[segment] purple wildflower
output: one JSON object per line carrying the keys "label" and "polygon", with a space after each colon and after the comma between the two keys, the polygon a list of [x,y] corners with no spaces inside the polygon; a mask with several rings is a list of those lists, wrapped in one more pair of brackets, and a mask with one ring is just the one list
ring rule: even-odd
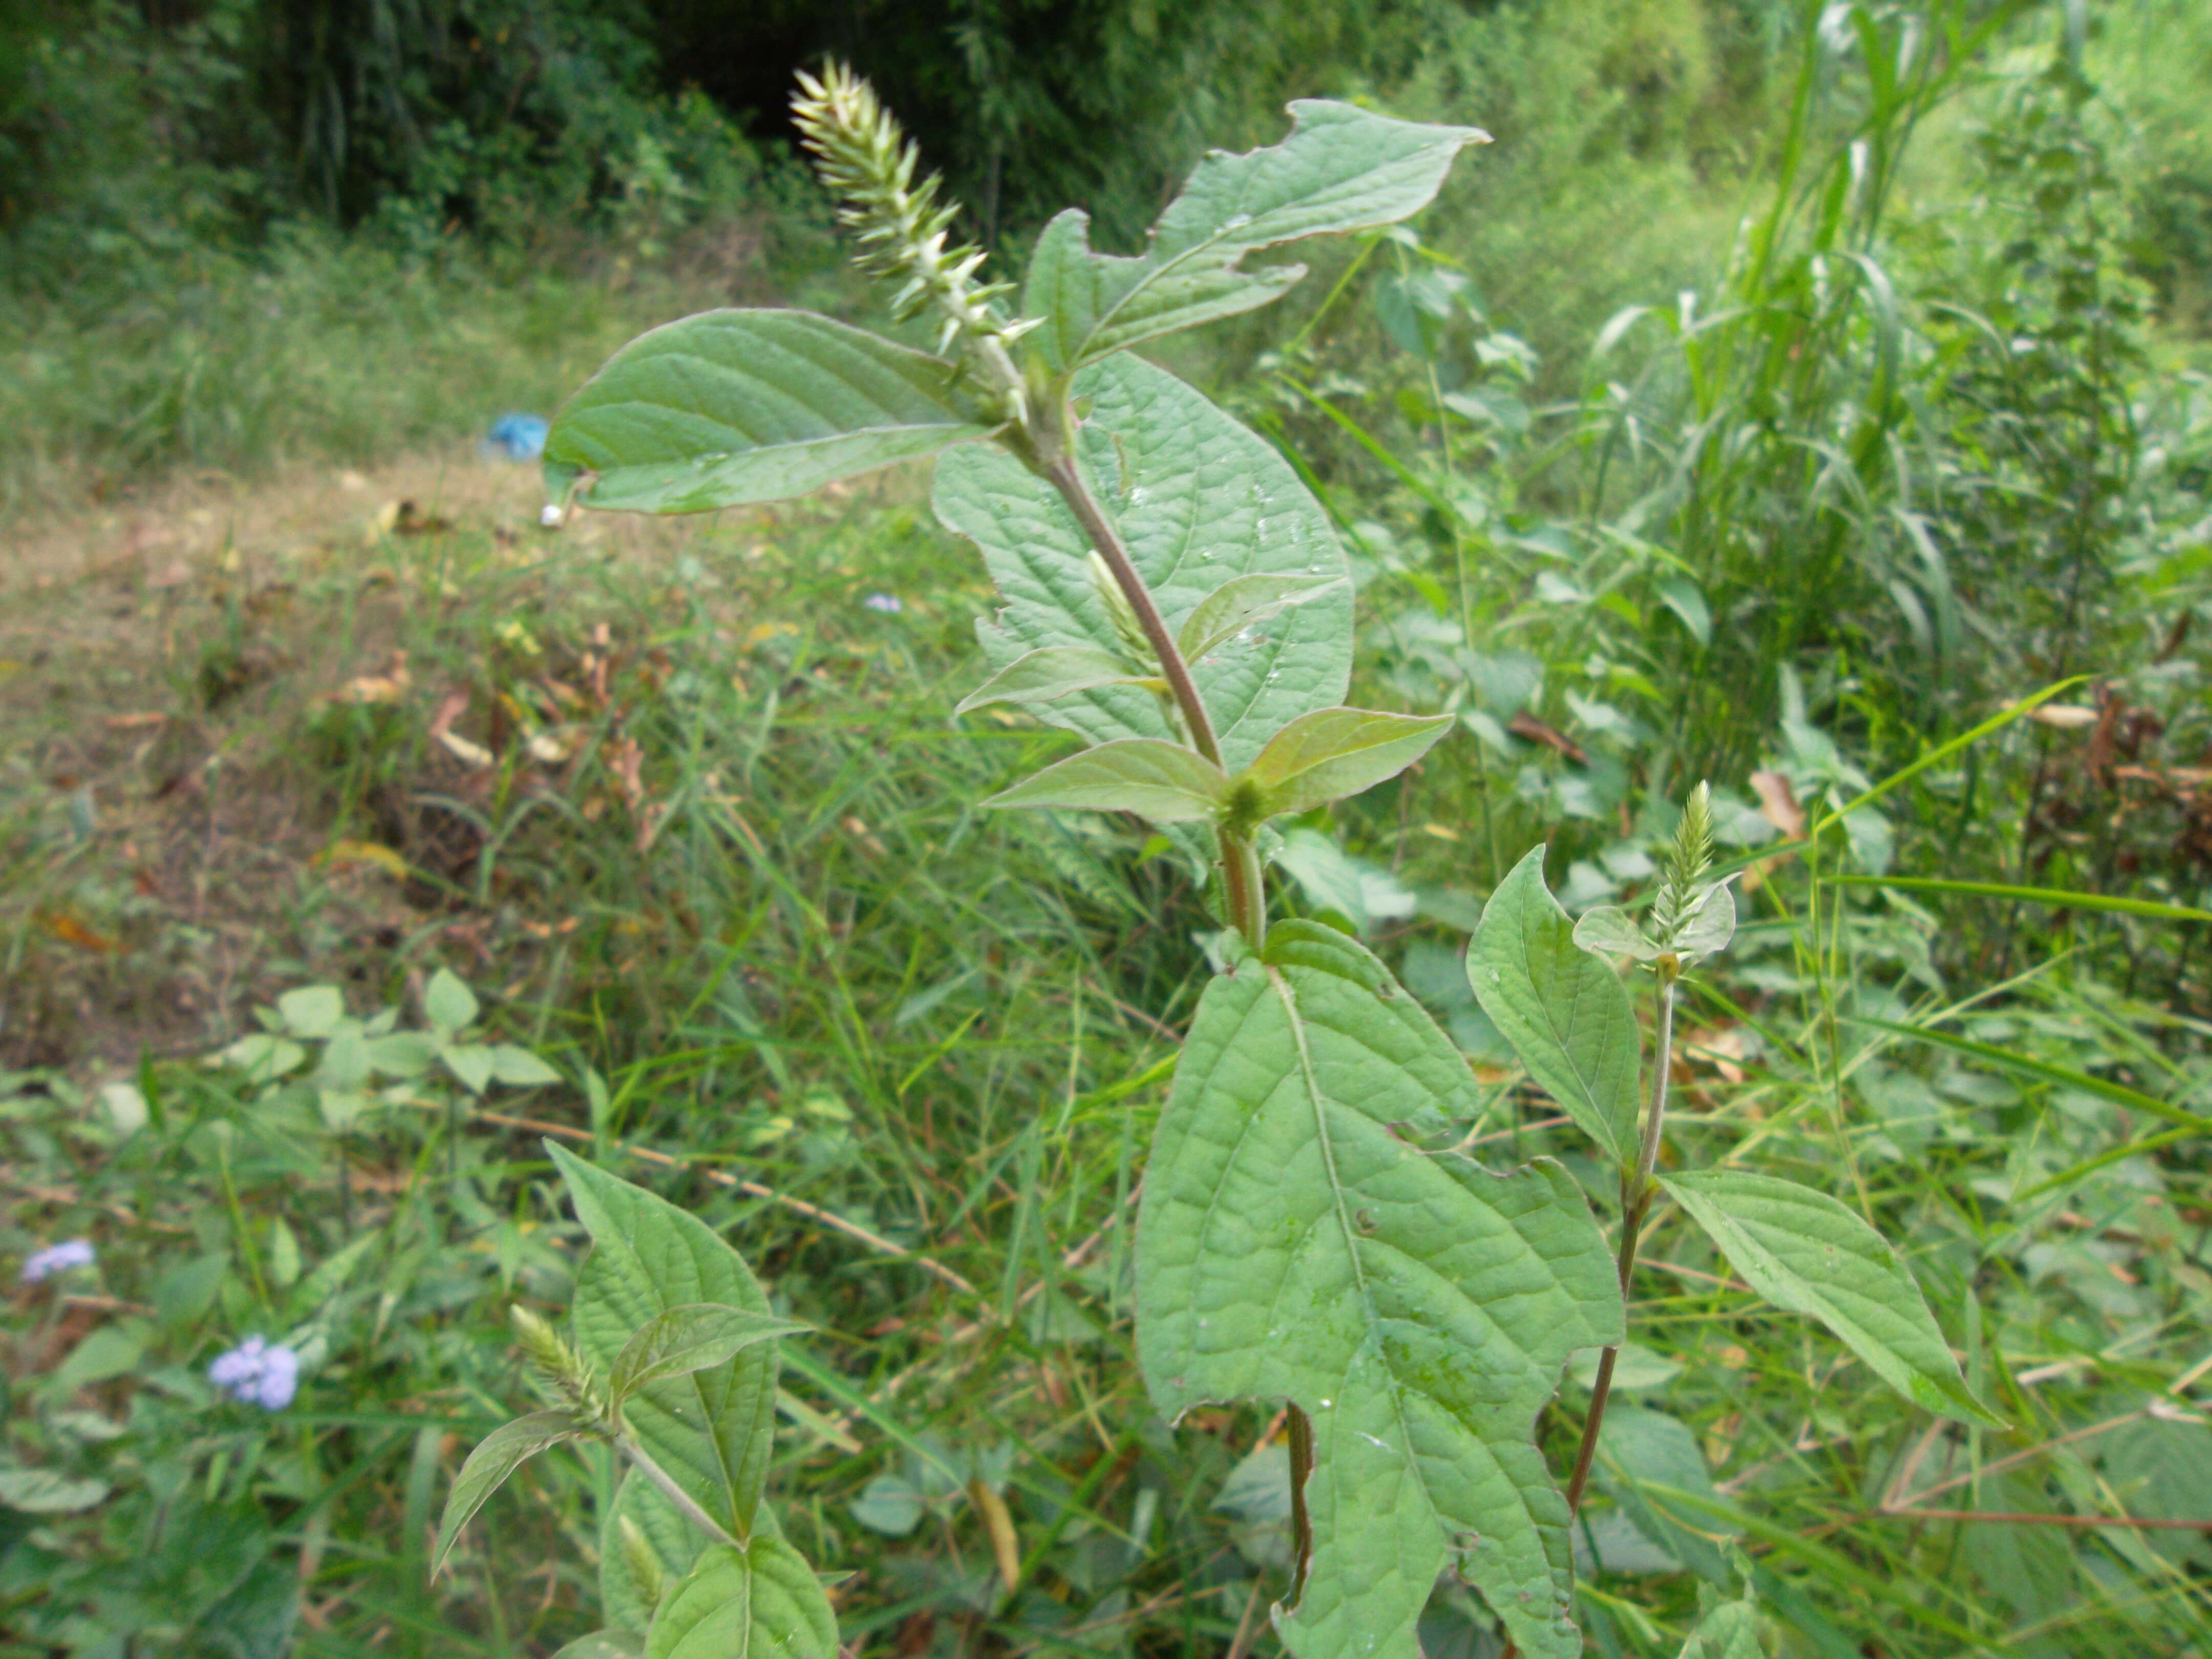
{"label": "purple wildflower", "polygon": [[282,1411],[292,1402],[298,1387],[298,1355],[287,1346],[266,1345],[260,1336],[249,1336],[237,1347],[220,1356],[209,1369],[210,1380],[241,1403],[257,1405],[270,1412]]}
{"label": "purple wildflower", "polygon": [[865,597],[861,603],[865,608],[884,614],[900,614],[903,609],[902,602],[897,596],[876,592]]}
{"label": "purple wildflower", "polygon": [[74,1239],[51,1246],[36,1252],[23,1262],[18,1276],[24,1284],[36,1284],[69,1269],[92,1266],[95,1260],[95,1251],[89,1240]]}

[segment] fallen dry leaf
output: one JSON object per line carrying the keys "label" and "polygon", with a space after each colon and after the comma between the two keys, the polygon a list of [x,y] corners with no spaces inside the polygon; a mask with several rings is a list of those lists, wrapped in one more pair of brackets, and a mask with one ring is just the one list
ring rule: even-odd
{"label": "fallen dry leaf", "polygon": [[410,872],[403,856],[393,849],[376,842],[342,838],[334,842],[314,858],[313,862],[317,867],[335,868],[356,867],[365,865],[380,868],[397,878],[405,879]]}
{"label": "fallen dry leaf", "polygon": [[437,732],[437,739],[447,750],[471,768],[479,770],[490,769],[495,763],[496,757],[490,750],[449,730]]}
{"label": "fallen dry leaf", "polygon": [[55,913],[42,916],[39,923],[44,931],[57,939],[98,954],[110,954],[120,951],[123,948],[119,941],[96,931],[70,914]]}
{"label": "fallen dry leaf", "polygon": [[1761,770],[1751,774],[1750,784],[1760,799],[1760,814],[1788,840],[1802,839],[1808,822],[1804,809],[1796,799],[1789,778],[1778,772]]}
{"label": "fallen dry leaf", "polygon": [[109,729],[118,730],[137,729],[164,724],[169,717],[166,713],[159,711],[141,711],[106,717],[104,723]]}
{"label": "fallen dry leaf", "polygon": [[2055,728],[2066,730],[2081,729],[2094,726],[2100,718],[2099,710],[2083,706],[2046,703],[2030,710],[2026,718]]}

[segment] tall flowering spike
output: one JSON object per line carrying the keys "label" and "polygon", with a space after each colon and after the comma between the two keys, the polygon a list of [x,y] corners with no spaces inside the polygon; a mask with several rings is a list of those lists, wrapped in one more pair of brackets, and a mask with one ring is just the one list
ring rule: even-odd
{"label": "tall flowering spike", "polygon": [[1655,902],[1652,919],[1653,929],[1662,944],[1669,939],[1704,898],[1703,879],[1712,862],[1713,840],[1710,787],[1701,781],[1688,796],[1673,848],[1669,850],[1663,884]]}
{"label": "tall flowering spike", "polygon": [[959,210],[957,204],[939,202],[941,179],[933,173],[919,179],[920,154],[867,82],[842,64],[830,64],[818,78],[802,70],[793,104],[794,118],[824,185],[842,198],[841,222],[854,231],[862,250],[855,262],[872,276],[899,285],[892,304],[896,319],[905,321],[934,307],[944,317],[939,350],[947,349],[963,335],[976,343],[1004,344],[1035,325],[1007,321],[991,302],[1012,285],[973,281],[986,255],[972,244],[947,248],[946,237]]}

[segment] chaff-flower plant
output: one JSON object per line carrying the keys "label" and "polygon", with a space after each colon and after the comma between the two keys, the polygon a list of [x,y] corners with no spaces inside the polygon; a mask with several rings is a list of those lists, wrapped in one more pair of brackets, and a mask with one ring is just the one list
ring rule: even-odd
{"label": "chaff-flower plant", "polygon": [[[934,352],[803,311],[717,310],[656,329],[620,350],[560,413],[544,452],[556,506],[680,514],[788,498],[861,471],[935,455],[938,516],[980,547],[1004,605],[977,627],[990,678],[961,708],[1007,701],[1078,735],[1085,747],[986,802],[989,806],[1131,811],[1163,828],[1207,874],[1224,929],[1146,1168],[1136,1243],[1138,1352],[1148,1393],[1170,1421],[1206,1401],[1281,1401],[1288,1430],[1296,1560],[1275,1626],[1301,1659],[1418,1659],[1417,1620],[1447,1565],[1482,1595],[1521,1654],[1564,1659],[1582,1649],[1573,1619],[1570,1510],[1531,1435],[1571,1354],[1624,1341],[1624,1291],[1656,1178],[1770,1298],[1820,1314],[1889,1377],[1940,1409],[1975,1410],[1903,1269],[1864,1223],[1820,1194],[1728,1170],[1657,1177],[1674,977],[1734,922],[1728,887],[1708,881],[1698,797],[1650,939],[1621,915],[1586,917],[1583,940],[1545,889],[1538,848],[1494,894],[1468,958],[1475,990],[1528,1067],[1621,1171],[1622,1235],[1611,1251],[1574,1179],[1550,1159],[1500,1175],[1438,1145],[1481,1109],[1467,1061],[1379,960],[1343,933],[1309,921],[1270,925],[1265,857],[1270,821],[1361,793],[1417,762],[1455,722],[1346,707],[1353,643],[1351,584],[1327,514],[1279,453],[1132,347],[1280,298],[1304,270],[1247,258],[1310,236],[1379,229],[1424,208],[1478,130],[1404,123],[1340,102],[1299,101],[1282,144],[1203,160],[1135,256],[1094,253],[1083,212],[1063,211],[1039,234],[1021,290],[981,281],[978,250],[947,245],[957,215],[866,83],[836,67],[802,80],[797,123],[899,318],[936,319]],[[1823,1269],[1774,1233],[1810,1218],[1821,1251],[1850,1257],[1854,1309],[1873,1298],[1898,1321],[1862,1346],[1806,1279]],[[1639,1033],[1626,988],[1599,950],[1640,956],[1656,967],[1662,1050],[1639,1133]],[[663,1622],[736,1584],[726,1553],[709,1586],[672,1574],[656,1608],[635,1595],[647,1653],[672,1652]],[[623,1443],[603,1414],[586,1427]]]}

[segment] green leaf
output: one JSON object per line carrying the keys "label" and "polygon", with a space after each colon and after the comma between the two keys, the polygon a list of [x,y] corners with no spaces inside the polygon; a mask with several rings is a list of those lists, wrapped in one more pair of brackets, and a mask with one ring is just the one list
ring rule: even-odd
{"label": "green leaf", "polygon": [[1455,714],[1418,716],[1340,708],[1305,714],[1281,731],[1265,746],[1244,775],[1261,788],[1265,815],[1295,814],[1362,792],[1397,775],[1416,761],[1457,722]]}
{"label": "green leaf", "polygon": [[1176,646],[1188,662],[1196,662],[1227,644],[1245,629],[1316,598],[1344,579],[1334,574],[1278,574],[1261,573],[1234,578],[1212,592],[1192,611],[1180,629]]}
{"label": "green leaf", "polygon": [[450,1073],[473,1094],[480,1095],[489,1086],[494,1076],[495,1063],[494,1048],[489,1045],[469,1043],[447,1043],[441,1046],[440,1057]]}
{"label": "green leaf", "polygon": [[1164,683],[1134,673],[1121,658],[1109,652],[1091,647],[1055,647],[1029,652],[1012,661],[955,708],[957,714],[998,702],[1033,702],[1054,701],[1080,691],[1108,686],[1139,685],[1164,689]]}
{"label": "green leaf", "polygon": [[1644,963],[1656,960],[1662,952],[1629,915],[1617,907],[1601,906],[1587,910],[1576,922],[1572,933],[1573,944],[1581,950],[1601,957],[1627,956]]}
{"label": "green leaf", "polygon": [[1158,1126],[1144,1188],[1137,1244],[1139,1354],[1153,1402],[1170,1419],[1206,1401],[1289,1398],[1312,1418],[1316,1459],[1307,1494],[1315,1546],[1299,1607],[1276,1618],[1292,1652],[1416,1659],[1415,1622],[1449,1553],[1531,1659],[1564,1659],[1582,1651],[1571,1623],[1568,1511],[1529,1433],[1571,1352],[1622,1340],[1622,1307],[1613,1261],[1572,1178],[1548,1160],[1500,1177],[1464,1157],[1425,1152],[1411,1142],[1480,1112],[1467,1062],[1373,956],[1332,928],[1292,921],[1270,930],[1263,956],[1243,952],[1205,990]]}
{"label": "green leaf", "polygon": [[[633,1527],[662,1582],[672,1583],[686,1575],[708,1541],[706,1535],[647,1478],[633,1468],[625,1473],[600,1528],[600,1615],[611,1626],[642,1632],[649,1626],[658,1600],[641,1585],[624,1537],[623,1522]],[[772,1519],[772,1510],[764,1507],[757,1513],[763,1522]]]}
{"label": "green leaf", "polygon": [[578,1435],[576,1419],[568,1410],[537,1412],[502,1425],[477,1444],[454,1480],[438,1531],[429,1572],[434,1579],[463,1527],[523,1462],[536,1454]]}
{"label": "green leaf", "polygon": [[837,1659],[837,1634],[835,1613],[806,1560],[781,1539],[763,1535],[742,1553],[722,1545],[708,1547],[659,1611],[647,1636],[646,1659]]}
{"label": "green leaf", "polygon": [[1638,1142],[1639,1033],[1627,993],[1611,967],[1577,946],[1572,926],[1544,884],[1542,846],[1527,854],[1492,896],[1468,951],[1468,974],[1478,1000],[1538,1085],[1619,1164],[1633,1157]]}
{"label": "green leaf", "polygon": [[[608,1375],[633,1334],[669,1308],[708,1302],[765,1316],[770,1311],[764,1292],[738,1254],[696,1217],[579,1158],[550,1140],[545,1145],[596,1247],[580,1273],[572,1312],[580,1349],[597,1373]],[[773,1341],[743,1348],[723,1364],[646,1385],[625,1404],[625,1419],[639,1443],[696,1503],[741,1539],[752,1534],[771,1452],[778,1361]]]}
{"label": "green leaf", "polygon": [[1670,946],[1686,967],[1726,949],[1732,939],[1737,924],[1736,901],[1727,880],[1711,888],[1676,932]]}
{"label": "green leaf", "polygon": [[1599,1455],[1607,1483],[1643,1536],[1703,1577],[1724,1587],[1734,1583],[1726,1559],[1711,1536],[1717,1524],[1704,1514],[1677,1515],[1668,1510],[1662,1498],[1647,1498],[1639,1489],[1644,1483],[1713,1497],[1716,1492],[1704,1455],[1691,1429],[1672,1415],[1615,1401],[1607,1412],[1600,1433]]}
{"label": "green leaf", "polygon": [[1963,1054],[2033,1081],[2052,1084],[2087,1093],[2202,1133],[2212,1133],[2212,1119],[2099,1076],[2048,1064],[2000,1047],[1922,1027],[1876,1019],[1844,1016],[1843,1023],[1884,1030],[1909,1040]]}
{"label": "green leaf", "polygon": [[433,976],[424,994],[424,1012],[434,1027],[447,1036],[473,1024],[481,1011],[477,1000],[466,984],[448,969],[441,968]]}
{"label": "green leaf", "polygon": [[805,495],[829,483],[984,436],[995,424],[958,386],[957,366],[812,313],[784,310],[714,310],[652,330],[623,347],[568,400],[552,425],[544,450],[548,484],[557,496],[580,472],[598,474],[580,499],[592,507],[682,514]]}
{"label": "green leaf", "polygon": [[566,1644],[553,1656],[553,1659],[641,1659],[645,1650],[643,1637],[630,1630],[605,1630],[586,1634]]}
{"label": "green leaf", "polygon": [[511,1044],[496,1044],[491,1050],[492,1075],[499,1082],[513,1086],[539,1086],[560,1084],[565,1080],[558,1072],[530,1050]]}
{"label": "green leaf", "polygon": [[1228,782],[1218,769],[1194,752],[1175,744],[1152,739],[1122,739],[1073,756],[981,803],[986,808],[1035,807],[1138,812],[1158,824],[1211,819],[1226,795]]}
{"label": "green leaf", "polygon": [[1304,275],[1303,266],[1272,267],[1249,274],[1236,268],[1249,252],[1312,236],[1370,228],[1405,218],[1431,201],[1461,148],[1486,139],[1475,129],[1422,125],[1391,119],[1340,102],[1301,100],[1290,105],[1294,130],[1282,143],[1242,155],[1209,153],[1152,230],[1146,254],[1131,258],[1096,254],[1088,246],[1088,215],[1071,208],[1048,223],[1032,256],[1024,296],[1024,314],[1046,319],[1034,336],[1050,368],[1060,373],[1141,341],[1269,303]]}
{"label": "green leaf", "polygon": [[278,998],[277,1009],[289,1035],[300,1039],[316,1040],[330,1037],[336,1030],[345,1012],[342,993],[333,986],[310,986],[287,992]]}
{"label": "green leaf", "polygon": [[1662,1176],[1666,1189],[1710,1236],[1747,1282],[1775,1307],[1816,1317],[1898,1392],[1931,1412],[1966,1422],[2003,1427],[2004,1424],[1974,1399],[1907,1268],[1891,1246],[1861,1218],[1833,1197],[1778,1177],[1733,1169],[1715,1169]]}
{"label": "green leaf", "polygon": [[1748,1589],[1741,1601],[1722,1602],[1701,1601],[1703,1615],[1682,1650],[1679,1659],[1764,1659],[1765,1651],[1759,1637],[1756,1601]]}
{"label": "green leaf", "polygon": [[871,1530],[891,1537],[907,1537],[919,1526],[926,1513],[926,1498],[903,1472],[885,1472],[872,1478],[859,1498],[847,1506],[854,1520]]}
{"label": "green leaf", "polygon": [[[1299,715],[1341,702],[1349,680],[1352,592],[1328,517],[1279,453],[1181,380],[1133,356],[1119,356],[1079,374],[1074,391],[1091,408],[1077,435],[1078,459],[1104,514],[1115,526],[1172,634],[1228,580],[1253,574],[1340,579],[1282,616],[1263,638],[1224,646],[1191,668],[1231,773],[1249,764],[1267,740]],[[994,447],[972,446],[946,453],[939,463],[934,505],[945,525],[978,543],[1001,599],[1001,610],[978,623],[978,638],[994,672],[1036,648],[1073,647],[1115,651],[1120,637],[1092,575],[1089,540],[1054,487]],[[1098,743],[1125,738],[1177,738],[1158,696],[1137,686],[1101,686],[1035,708],[1038,718]]]}
{"label": "green leaf", "polygon": [[44,1468],[0,1468],[0,1505],[30,1514],[70,1514],[89,1510],[104,1500],[112,1488],[100,1480],[71,1479]]}
{"label": "green leaf", "polygon": [[673,1307],[654,1317],[635,1333],[617,1356],[609,1375],[609,1392],[618,1403],[645,1385],[721,1364],[747,1346],[809,1329],[803,1324],[739,1309],[713,1304],[688,1304]]}

